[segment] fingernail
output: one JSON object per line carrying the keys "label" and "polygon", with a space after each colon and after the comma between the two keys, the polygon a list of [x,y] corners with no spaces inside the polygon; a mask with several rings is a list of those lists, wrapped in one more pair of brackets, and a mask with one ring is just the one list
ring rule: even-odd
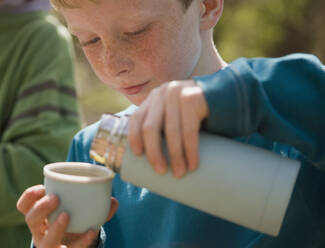
{"label": "fingernail", "polygon": [[138,147],[134,147],[132,150],[135,155],[138,155],[136,156],[142,155],[142,149]]}
{"label": "fingernail", "polygon": [[34,192],[37,194],[44,194],[44,189],[41,184],[40,186],[36,188]]}
{"label": "fingernail", "polygon": [[58,220],[59,224],[63,224],[61,225],[65,224],[69,216],[68,215],[66,212],[63,212],[59,215]]}
{"label": "fingernail", "polygon": [[167,171],[167,169],[165,165],[160,164],[156,166],[156,171],[160,174],[162,175],[166,173]]}
{"label": "fingernail", "polygon": [[54,199],[58,197],[56,195],[51,193],[52,194],[50,194],[47,196],[51,199]]}
{"label": "fingernail", "polygon": [[55,194],[51,194],[47,196],[50,198],[47,198],[51,201],[55,201],[53,202],[59,201],[59,199]]}
{"label": "fingernail", "polygon": [[185,175],[186,171],[185,169],[181,168],[177,168],[175,171],[174,175],[178,178],[181,178]]}
{"label": "fingernail", "polygon": [[139,156],[142,155],[142,149],[138,148],[136,148],[134,152],[135,154],[135,155]]}
{"label": "fingernail", "polygon": [[198,167],[194,164],[190,164],[189,166],[189,170],[192,172],[194,172],[197,168]]}

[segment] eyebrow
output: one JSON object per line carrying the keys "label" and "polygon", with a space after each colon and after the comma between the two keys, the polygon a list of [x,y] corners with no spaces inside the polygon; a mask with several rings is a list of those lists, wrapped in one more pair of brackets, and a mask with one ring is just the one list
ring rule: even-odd
{"label": "eyebrow", "polygon": [[77,28],[75,28],[71,26],[67,25],[67,28],[70,33],[74,35],[78,33],[86,32],[84,30]]}
{"label": "eyebrow", "polygon": [[70,28],[72,27],[67,26],[68,31],[72,34],[74,34],[78,32],[78,30],[76,29]]}

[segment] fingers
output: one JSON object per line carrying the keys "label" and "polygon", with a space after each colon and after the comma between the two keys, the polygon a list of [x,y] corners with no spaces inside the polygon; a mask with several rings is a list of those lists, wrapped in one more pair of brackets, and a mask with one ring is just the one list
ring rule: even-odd
{"label": "fingers", "polygon": [[142,134],[144,142],[146,155],[150,163],[155,171],[160,174],[164,174],[167,170],[167,162],[162,152],[161,139],[161,132],[163,124],[164,114],[164,105],[162,101],[164,100],[163,95],[164,93],[160,90],[154,90],[151,96],[151,102],[150,106],[147,111],[147,114],[144,121],[142,128]]}
{"label": "fingers", "polygon": [[174,176],[179,178],[185,175],[187,170],[193,171],[198,168],[199,158],[199,131],[202,120],[208,116],[208,107],[202,89],[196,85],[194,81],[191,80],[187,81],[176,81],[164,84],[152,91],[145,102],[131,118],[129,124],[129,142],[134,153],[138,155],[145,151],[148,159],[155,171],[161,174],[166,172],[167,164],[166,159],[163,155],[161,148],[161,133],[164,129],[171,166]]}
{"label": "fingers", "polygon": [[35,241],[38,241],[42,239],[44,235],[44,223],[50,213],[52,213],[57,207],[59,203],[59,201],[57,197],[53,195],[46,195],[34,204],[32,208],[28,212],[25,216],[25,220],[32,234]]}
{"label": "fingers", "polygon": [[108,221],[113,217],[118,209],[119,204],[116,198],[112,197],[111,198],[111,203],[109,215],[108,214],[107,221]]}
{"label": "fingers", "polygon": [[68,226],[69,222],[69,217],[67,213],[63,212],[58,217],[52,225],[51,225],[43,239],[40,243],[39,247],[49,248],[66,247],[60,244],[68,245],[69,248],[84,248],[88,247],[92,244],[97,240],[99,231],[90,230],[83,234],[73,234],[65,232]]}
{"label": "fingers", "polygon": [[183,144],[182,133],[181,131],[184,125],[189,125],[186,123],[182,123],[182,119],[180,113],[180,102],[179,95],[182,89],[181,85],[177,82],[173,82],[169,84],[167,89],[165,107],[166,105],[165,116],[165,135],[167,143],[169,158],[170,156],[171,165],[173,173],[176,177],[180,178],[185,175],[187,168],[187,163],[184,154]]}
{"label": "fingers", "polygon": [[51,247],[56,248],[60,246],[65,233],[65,231],[67,227],[69,222],[69,218],[68,214],[63,212],[58,217],[55,221],[49,228],[46,234],[41,243],[42,247],[53,248]]}
{"label": "fingers", "polygon": [[[78,247],[87,247],[91,244],[92,244],[97,240],[98,236],[99,230],[89,230],[87,233],[83,234],[69,233],[64,236],[62,244],[69,244],[69,248]],[[116,198],[112,197],[111,198],[111,205],[109,214],[106,220],[109,221],[115,214],[118,208],[119,204]]]}
{"label": "fingers", "polygon": [[98,231],[93,230],[89,230],[84,234],[80,236],[80,238],[69,245],[69,248],[84,248],[93,247],[97,247],[97,245],[92,245],[95,244],[96,244],[98,240]]}
{"label": "fingers", "polygon": [[139,155],[141,155],[144,151],[144,142],[142,138],[142,125],[144,120],[146,116],[146,112],[150,105],[150,97],[148,97],[143,103],[137,111],[130,117],[128,127],[128,142],[134,154]]}
{"label": "fingers", "polygon": [[[181,112],[182,123],[184,123],[182,130],[182,136],[184,143],[184,147],[186,159],[188,163],[188,168],[191,172],[198,168],[199,154],[199,135],[200,123],[202,118],[199,116],[195,107],[197,106],[198,87],[190,87],[192,88],[187,88],[182,91],[181,99],[182,99],[180,104]],[[190,108],[187,106],[193,106]]]}
{"label": "fingers", "polygon": [[45,189],[43,185],[36,185],[25,190],[17,202],[16,208],[23,214],[26,215],[27,213],[38,200],[42,198],[45,194]]}
{"label": "fingers", "polygon": [[[161,174],[166,172],[167,168],[167,163],[161,151],[161,131],[163,116],[164,106],[156,103],[160,100],[164,100],[160,97],[158,89],[155,89],[146,100],[140,107],[131,117],[129,121],[128,130],[128,140],[132,150],[136,155],[141,155],[145,151],[148,160],[152,166],[155,171]],[[157,106],[153,110],[152,106]]]}

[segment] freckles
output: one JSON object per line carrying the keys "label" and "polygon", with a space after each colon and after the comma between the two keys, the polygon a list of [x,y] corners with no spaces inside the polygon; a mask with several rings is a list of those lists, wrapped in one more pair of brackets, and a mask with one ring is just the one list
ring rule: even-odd
{"label": "freckles", "polygon": [[102,74],[104,72],[105,68],[104,63],[105,65],[104,60],[102,57],[103,56],[92,56],[90,60],[91,61],[89,61],[93,68],[95,72],[97,72]]}
{"label": "freckles", "polygon": [[98,53],[95,53],[94,51],[86,49],[83,49],[83,51],[88,61],[91,65],[97,69],[98,65],[102,63],[103,59],[102,60],[102,56],[97,56]]}
{"label": "freckles", "polygon": [[163,57],[161,53],[161,48],[160,50],[161,45],[155,40],[157,39],[148,39],[140,44],[135,51],[132,51],[133,58],[136,58],[136,62],[142,67],[152,70]]}
{"label": "freckles", "polygon": [[83,50],[84,53],[92,69],[100,80],[104,82],[108,80],[106,80],[105,71],[105,65],[103,56],[98,56],[97,54],[99,53],[89,50]]}
{"label": "freckles", "polygon": [[151,37],[150,39],[142,40],[144,41],[139,41],[139,43],[136,50],[134,51],[135,57],[139,58],[143,61],[145,61],[149,62],[153,56],[154,57],[157,56],[156,54],[158,51],[156,47],[157,46],[156,43],[158,42],[154,41],[157,39]]}

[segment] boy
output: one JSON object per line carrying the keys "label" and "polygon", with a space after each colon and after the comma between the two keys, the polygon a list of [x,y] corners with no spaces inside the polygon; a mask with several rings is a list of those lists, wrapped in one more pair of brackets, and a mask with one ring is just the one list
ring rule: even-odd
{"label": "boy", "polygon": [[[199,169],[197,152],[198,132],[203,119],[206,130],[231,137],[243,137],[242,141],[302,160],[304,164],[283,225],[282,231],[278,237],[269,237],[192,209],[154,194],[143,188],[139,188],[122,182],[117,175],[113,185],[113,194],[120,203],[120,208],[112,220],[105,224],[98,239],[98,230],[71,237],[63,233],[69,220],[64,212],[51,227],[41,225],[58,204],[58,199],[44,195],[44,186],[37,186],[25,192],[18,203],[18,207],[25,215],[37,247],[57,247],[63,243],[76,247],[102,246],[107,247],[218,247],[226,248],[259,247],[313,247],[325,245],[324,240],[318,240],[315,236],[321,231],[323,211],[320,207],[324,173],[314,167],[324,167],[324,133],[320,126],[324,124],[324,116],[325,73],[320,62],[312,56],[295,55],[277,59],[238,60],[227,67],[212,43],[212,31],[221,16],[223,5],[223,0],[195,0],[191,1],[173,0],[144,0],[66,1],[52,1],[64,16],[71,32],[77,36],[92,67],[102,81],[128,97],[131,102],[141,107],[131,116],[129,127],[129,142],[135,154],[145,153],[157,173],[165,173],[167,169],[166,162],[160,151],[160,134],[163,129],[167,140],[173,174],[181,179],[188,171]],[[97,123],[80,132],[73,141],[68,160],[90,162],[89,153],[90,146],[98,127]],[[291,147],[272,141],[278,141],[294,145],[301,153]],[[133,106],[120,114],[130,114],[136,110]],[[111,217],[116,209],[116,204],[112,205]],[[296,113],[295,107],[305,115]],[[311,98],[317,107],[310,103]],[[188,79],[184,81],[171,81]]]}

